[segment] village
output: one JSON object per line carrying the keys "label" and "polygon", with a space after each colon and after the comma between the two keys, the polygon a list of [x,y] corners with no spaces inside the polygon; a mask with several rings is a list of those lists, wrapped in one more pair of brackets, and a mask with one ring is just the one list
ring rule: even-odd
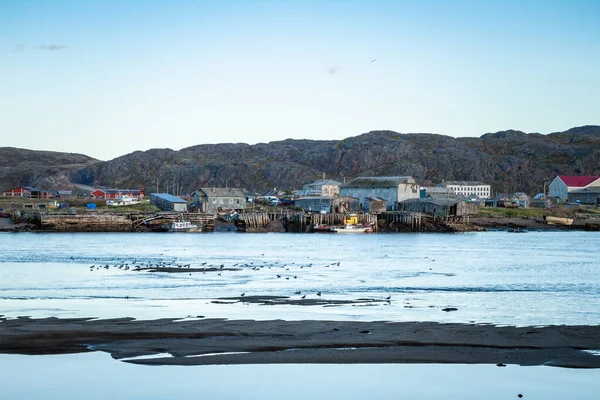
{"label": "village", "polygon": [[[464,231],[481,229],[482,224],[477,224],[478,217],[489,215],[492,209],[513,210],[525,210],[520,214],[511,214],[525,220],[534,218],[535,225],[528,221],[521,226],[515,219],[482,225],[486,227],[506,227],[518,232],[523,228],[545,225],[571,226],[577,218],[585,229],[598,229],[596,210],[600,205],[600,176],[556,176],[542,193],[493,193],[491,184],[478,181],[444,181],[435,186],[421,186],[410,176],[359,177],[343,182],[323,176],[323,178],[306,184],[300,189],[291,191],[273,189],[265,193],[255,193],[242,188],[220,187],[203,187],[186,195],[166,193],[146,193],[145,189],[99,188],[91,190],[68,190],[40,189],[29,186],[13,188],[3,191],[0,200],[0,216],[8,218],[14,223],[26,222],[41,230],[58,231],[138,231],[205,232],[219,230],[244,231],[368,233],[379,231]],[[527,213],[529,209],[547,210],[541,213]]]}

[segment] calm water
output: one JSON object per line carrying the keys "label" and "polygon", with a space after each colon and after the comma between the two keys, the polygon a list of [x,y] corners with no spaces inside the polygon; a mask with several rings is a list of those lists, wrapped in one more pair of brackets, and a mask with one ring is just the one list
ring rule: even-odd
{"label": "calm water", "polygon": [[[348,235],[286,234],[68,234],[0,233],[0,313],[9,317],[27,316],[40,317],[133,317],[143,319],[163,317],[187,318],[196,316],[265,319],[319,319],[470,322],[523,325],[569,324],[600,324],[600,234],[588,232],[487,232],[453,235],[431,234]],[[148,399],[282,399],[371,399],[511,399],[522,393],[525,399],[593,399],[600,391],[600,371],[537,367],[474,365],[272,365],[177,367],[147,367],[116,362],[104,353],[51,356],[0,355],[2,398],[51,400],[69,398],[97,400],[108,398]],[[214,304],[214,299],[241,295],[274,295],[300,298],[298,291],[310,298],[355,300],[363,298],[383,301],[368,305],[318,306],[268,306],[246,303]],[[205,273],[136,272],[131,267],[144,264],[238,267],[242,270]],[[441,311],[446,307],[459,308],[453,312]]]}
{"label": "calm water", "polygon": [[508,366],[504,368],[488,365],[410,365],[404,364],[354,365],[248,365],[177,367],[147,367],[116,362],[103,352],[86,354],[53,356],[18,356],[0,355],[0,366],[11,366],[2,370],[2,398],[13,400],[60,400],[67,399],[90,400],[118,399],[139,400],[195,399],[300,400],[312,399],[327,400],[369,399],[385,400],[412,399],[476,399],[495,400],[518,399],[518,393],[523,394],[523,399],[552,400],[596,400],[600,391],[599,370],[579,370],[545,367],[526,367]]}
{"label": "calm water", "polygon": [[[569,324],[600,324],[600,234],[592,232],[543,232],[511,233],[499,231],[463,234],[378,234],[374,235],[266,234],[215,233],[209,234],[136,234],[130,233],[74,234],[0,233],[0,313],[10,317],[27,315],[36,317],[57,316],[119,317],[126,316],[147,319],[161,317],[185,318],[191,316],[267,319],[326,319],[469,322],[524,325]],[[337,299],[392,299],[374,304],[331,306],[268,306],[244,303],[213,304],[214,299],[241,295],[278,295],[299,299],[298,290],[308,298]],[[157,264],[237,267],[239,271],[180,273],[133,271],[133,265]],[[457,311],[443,312],[444,307],[456,307]]]}

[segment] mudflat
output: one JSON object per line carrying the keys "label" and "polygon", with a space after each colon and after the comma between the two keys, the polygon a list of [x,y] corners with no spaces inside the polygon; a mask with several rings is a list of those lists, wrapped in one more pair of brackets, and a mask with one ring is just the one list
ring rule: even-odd
{"label": "mudflat", "polygon": [[600,368],[600,326],[548,326],[530,327],[498,326],[482,324],[450,324],[430,322],[392,322],[320,321],[312,320],[296,321],[274,320],[261,321],[249,320],[207,319],[198,317],[182,320],[169,319],[137,320],[126,318],[101,320],[90,318],[63,319],[53,318],[35,319],[24,317],[13,319],[0,318],[0,352],[12,354],[57,354],[99,351],[108,352],[113,358],[136,364],[159,365],[265,364],[270,363],[464,363],[538,365],[579,368]]}

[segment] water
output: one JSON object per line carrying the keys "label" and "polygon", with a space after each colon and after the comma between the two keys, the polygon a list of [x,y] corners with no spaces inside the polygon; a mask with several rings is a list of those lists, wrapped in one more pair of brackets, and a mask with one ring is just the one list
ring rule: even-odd
{"label": "water", "polygon": [[[130,317],[145,319],[164,317],[183,318],[201,315],[215,318],[366,320],[465,322],[519,325],[600,324],[600,273],[598,269],[600,234],[593,232],[531,232],[519,234],[498,231],[466,234],[378,234],[374,235],[264,234],[216,233],[211,234],[93,233],[58,234],[0,233],[0,314],[10,317],[26,315],[36,317]],[[241,292],[248,296],[288,296],[294,300],[305,294],[309,299],[342,300],[371,299],[379,302],[333,306],[269,305],[233,302],[215,305],[214,299],[240,296]],[[241,268],[237,271],[178,273],[134,271],[133,265],[158,264]],[[452,312],[441,311],[447,307],[458,308]],[[131,269],[118,268],[127,263]]]}
{"label": "water", "polygon": [[518,393],[523,394],[523,399],[565,400],[586,400],[598,398],[600,387],[599,370],[579,370],[545,367],[524,367],[508,366],[504,368],[488,365],[419,365],[397,364],[339,365],[243,365],[180,367],[148,367],[115,362],[102,352],[74,355],[44,356],[22,356],[0,355],[0,365],[11,365],[2,370],[2,398],[14,400],[60,400],[64,399],[101,400],[109,398],[134,400],[195,399],[302,400],[311,398],[331,400],[364,399],[394,400],[401,399],[479,399],[493,400],[518,399]]}
{"label": "water", "polygon": [[[451,235],[437,234],[320,235],[314,234],[129,234],[74,234],[0,233],[0,313],[8,317],[132,317],[140,319],[208,317],[258,319],[311,319],[467,322],[520,325],[579,324],[600,324],[600,234],[591,232],[530,232],[525,234],[488,232]],[[245,365],[186,367],[148,367],[117,362],[102,352],[73,355],[29,356],[0,354],[3,399],[55,399],[72,398],[98,400],[110,397],[136,399],[198,398],[227,399],[301,399],[309,397],[324,399],[380,398],[462,399],[467,398],[508,399],[522,393],[525,399],[592,399],[600,390],[599,370],[481,365],[421,365],[399,364],[365,365]],[[370,299],[378,302],[335,306],[265,305],[233,301],[217,304],[214,299],[241,296],[270,295],[338,300]],[[133,265],[159,264],[242,268],[236,271],[179,273],[133,271]],[[441,311],[447,307],[458,308],[452,312]]]}

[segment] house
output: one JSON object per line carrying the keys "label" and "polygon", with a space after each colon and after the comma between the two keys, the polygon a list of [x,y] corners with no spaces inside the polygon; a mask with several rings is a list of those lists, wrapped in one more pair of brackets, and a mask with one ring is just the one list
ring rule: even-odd
{"label": "house", "polygon": [[375,197],[371,197],[369,200],[369,212],[374,213],[378,213],[385,212],[386,210],[386,200]]}
{"label": "house", "polygon": [[360,210],[369,211],[371,198],[375,197],[386,201],[386,210],[396,210],[399,202],[407,199],[419,197],[419,186],[411,176],[392,176],[390,177],[358,177],[340,186],[340,196],[348,196],[358,198],[359,200]]}
{"label": "house", "polygon": [[447,188],[443,187],[435,186],[429,187],[420,187],[420,198],[442,198],[455,197],[456,195],[454,192]]}
{"label": "house", "polygon": [[529,208],[530,202],[531,200],[529,196],[523,192],[515,192],[513,196],[513,200],[516,200],[519,204],[520,207],[525,208]]}
{"label": "house", "polygon": [[164,211],[188,212],[187,201],[173,195],[164,193],[151,193],[150,196],[150,204],[154,205]]}
{"label": "house", "polygon": [[193,193],[194,204],[196,208],[202,212],[213,213],[226,209],[233,209],[237,211],[246,210],[246,194],[245,190],[238,188],[223,188],[205,187],[199,189]]}
{"label": "house", "polygon": [[346,196],[339,196],[341,197],[334,198],[332,202],[333,208],[333,213],[348,213],[360,211],[360,206],[359,199],[354,197]]}
{"label": "house", "polygon": [[339,195],[339,189],[342,184],[341,182],[330,179],[321,179],[305,185],[303,187],[303,195],[309,195],[326,196],[331,197]]}
{"label": "house", "polygon": [[587,188],[573,190],[568,193],[568,203],[575,203],[591,205],[595,205],[596,207],[600,207],[600,187],[585,187]]}
{"label": "house", "polygon": [[330,213],[334,209],[333,198],[326,196],[307,196],[303,197],[295,198],[294,203],[295,207],[299,208],[305,211],[315,212],[320,213]]}
{"label": "house", "polygon": [[104,199],[102,200],[111,199],[115,199],[120,196],[124,196],[124,195],[133,197],[138,198],[143,197],[143,193],[141,190],[119,189],[96,189],[90,194],[97,199]]}
{"label": "house", "polygon": [[547,196],[543,193],[539,193],[531,199],[531,204],[533,207],[540,208],[551,208],[552,204],[552,200]]}
{"label": "house", "polygon": [[29,186],[23,186],[21,187],[15,188],[8,191],[3,192],[3,196],[10,197],[16,197],[37,198],[43,198],[43,191],[39,189]]}
{"label": "house", "polygon": [[418,198],[414,199],[409,199],[401,202],[399,205],[400,211],[419,212],[436,217],[461,217],[475,215],[478,213],[478,206],[474,203],[459,199],[435,199],[429,198],[425,199]]}
{"label": "house", "polygon": [[567,201],[569,192],[580,189],[600,186],[600,176],[574,176],[558,175],[549,186],[549,196],[561,202]]}
{"label": "house", "polygon": [[463,196],[467,197],[473,195],[475,195],[482,199],[489,199],[491,196],[491,185],[478,181],[449,181],[438,185],[439,187],[446,188],[450,191]]}

